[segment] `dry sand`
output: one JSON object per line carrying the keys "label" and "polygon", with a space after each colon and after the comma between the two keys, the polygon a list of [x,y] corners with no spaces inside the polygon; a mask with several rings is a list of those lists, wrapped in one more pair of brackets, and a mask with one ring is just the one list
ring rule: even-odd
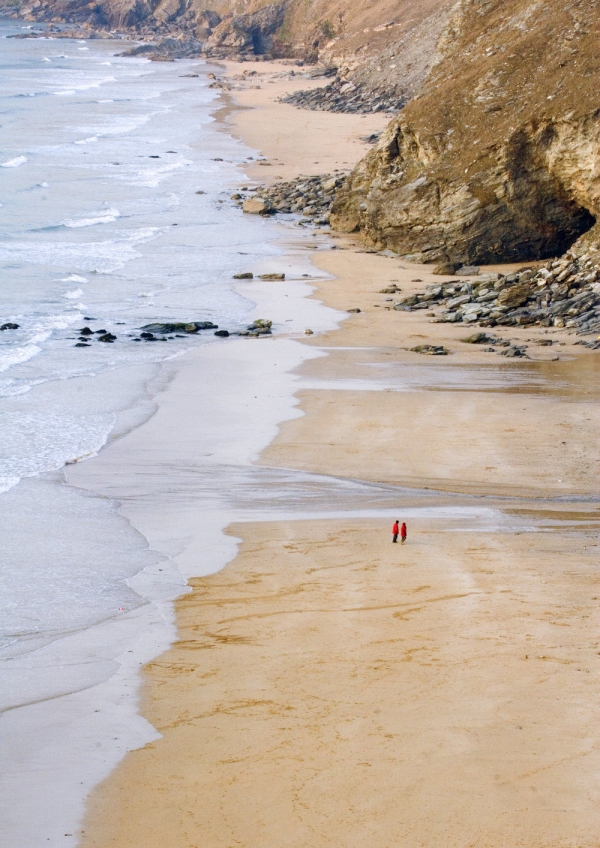
{"label": "dry sand", "polygon": [[[427,269],[356,251],[343,239],[345,250],[317,253],[316,264],[338,277],[320,284],[317,296],[337,308],[360,307],[337,332],[305,340],[330,354],[302,365],[301,417],[285,423],[260,462],[360,479],[518,497],[482,525],[460,522],[461,499],[453,519],[436,513],[410,521],[407,546],[391,545],[389,520],[344,519],[236,524],[229,533],[244,540],[238,556],[223,572],[192,582],[193,592],[176,602],[181,641],[146,668],[143,712],[164,737],[129,756],[92,797],[82,845],[106,848],[273,848],[457,846],[591,848],[600,840],[599,785],[597,502],[568,503],[571,496],[598,490],[596,358],[573,347],[564,331],[549,336],[566,344],[532,349],[538,362],[510,362],[460,342],[465,330],[431,322],[424,314],[389,311],[378,289],[393,278],[407,292],[428,282]],[[261,107],[230,116],[247,141],[287,165],[276,173],[311,172],[309,158],[335,134],[338,154],[330,146],[325,171],[342,166],[354,142],[343,144],[343,133],[369,121],[324,113],[302,113],[274,103],[264,87],[235,93],[242,105]],[[432,340],[446,345],[453,355],[432,360],[405,349]],[[544,331],[504,329],[501,335],[519,340],[541,338]],[[564,496],[564,503],[526,501],[533,494]],[[301,136],[289,130],[290,115],[303,125]],[[155,453],[161,432],[154,427]]]}
{"label": "dry sand", "polygon": [[365,116],[303,110],[279,102],[279,98],[299,90],[322,86],[324,81],[290,78],[290,71],[300,72],[297,67],[268,62],[246,62],[242,64],[229,62],[221,62],[235,88],[232,94],[237,109],[232,114],[228,105],[221,114],[221,119],[226,122],[230,131],[264,156],[267,161],[244,168],[251,177],[261,182],[270,182],[277,179],[291,179],[303,174],[307,175],[328,173],[337,169],[349,171],[371,146],[360,139],[385,128],[390,119],[378,114]]}

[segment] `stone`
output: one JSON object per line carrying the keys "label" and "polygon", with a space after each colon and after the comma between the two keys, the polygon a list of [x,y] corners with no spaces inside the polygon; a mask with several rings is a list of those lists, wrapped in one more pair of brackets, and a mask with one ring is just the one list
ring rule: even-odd
{"label": "stone", "polygon": [[233,279],[243,280],[248,279],[253,279],[253,275],[254,276],[252,272],[246,272],[238,274],[237,274],[233,276]]}
{"label": "stone", "polygon": [[447,301],[447,307],[450,309],[454,309],[459,306],[470,302],[472,296],[468,294],[463,294],[451,299]]}
{"label": "stone", "polygon": [[99,336],[98,339],[99,342],[108,343],[113,343],[116,339],[117,337],[111,333],[103,333],[105,334]]}
{"label": "stone", "polygon": [[361,313],[361,309],[359,308],[351,308],[346,311],[349,313]]}
{"label": "stone", "polygon": [[484,332],[478,332],[460,340],[465,343],[472,344],[479,344],[492,343],[493,339]]}
{"label": "stone", "polygon": [[268,273],[259,275],[259,279],[267,281],[281,281],[285,280],[285,273]]}
{"label": "stone", "polygon": [[93,335],[93,331],[88,327],[86,326],[79,331],[80,335],[84,336],[88,336]]}
{"label": "stone", "polygon": [[86,348],[91,346],[87,343],[82,342],[78,342],[73,346],[81,348]]}
{"label": "stone", "polygon": [[312,335],[314,330],[306,328],[304,332],[306,336],[307,335]]}
{"label": "stone", "polygon": [[229,337],[230,335],[229,331],[225,330],[217,330],[214,334],[216,337],[225,338]]}
{"label": "stone", "polygon": [[471,276],[478,275],[480,270],[478,266],[462,266],[455,271],[456,276]]}
{"label": "stone", "polygon": [[442,263],[438,265],[433,269],[432,273],[435,275],[447,275],[452,276],[456,274],[458,266],[454,263],[448,263]]}
{"label": "stone", "polygon": [[13,330],[19,329],[19,325],[15,323],[11,322],[9,322],[0,326],[0,331]]}
{"label": "stone", "polygon": [[427,355],[448,355],[449,351],[442,346],[438,346],[426,344],[411,348],[411,351]]}
{"label": "stone", "polygon": [[509,308],[515,308],[524,304],[527,300],[531,293],[530,286],[526,283],[518,283],[502,290],[498,296],[498,305]]}
{"label": "stone", "polygon": [[270,214],[273,210],[270,202],[259,197],[253,197],[244,201],[242,208],[244,213],[251,214],[266,215]]}
{"label": "stone", "polygon": [[217,330],[219,326],[207,320],[202,322],[178,322],[156,323],[145,325],[141,328],[144,332],[140,334],[144,338],[148,334],[162,334],[179,333],[194,334],[202,330]]}

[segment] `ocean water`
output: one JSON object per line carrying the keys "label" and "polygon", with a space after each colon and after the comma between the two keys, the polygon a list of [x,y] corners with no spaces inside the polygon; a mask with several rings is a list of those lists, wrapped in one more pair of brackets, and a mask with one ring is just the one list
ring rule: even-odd
{"label": "ocean water", "polygon": [[[305,277],[314,275],[303,243],[296,260],[284,261],[281,229],[258,217],[242,215],[229,196],[244,181],[244,164],[258,155],[225,132],[213,115],[224,104],[208,77],[211,67],[200,61],[161,63],[117,57],[124,42],[10,38],[29,29],[27,24],[0,20],[0,324],[18,324],[0,332],[0,746],[0,844],[5,848],[77,845],[88,794],[128,752],[160,735],[139,713],[140,668],[167,648],[176,635],[172,600],[186,591],[186,577],[221,569],[235,554],[237,543],[222,531],[241,510],[232,501],[241,479],[206,467],[206,499],[192,493],[204,516],[206,543],[203,562],[189,570],[176,560],[181,543],[165,548],[126,516],[126,491],[102,492],[73,484],[67,471],[81,469],[107,445],[154,418],[158,395],[191,358],[201,387],[201,410],[195,409],[201,457],[211,458],[211,444],[236,445],[239,464],[249,464],[274,435],[279,421],[294,414],[295,378],[287,374],[312,352],[288,338],[268,344],[216,339],[212,331],[153,343],[134,340],[143,325],[157,321],[210,321],[228,330],[243,327],[265,307],[279,330],[332,329],[339,315],[306,296],[312,291]],[[234,412],[221,421],[208,400],[215,394],[229,403],[264,400],[252,422]],[[235,288],[233,274],[247,269],[279,270],[281,261],[290,279],[284,286],[255,280]],[[76,347],[83,326],[115,333],[116,343]],[[169,472],[175,490],[186,484],[185,469],[157,467],[147,493]],[[232,372],[223,361],[236,344],[241,354]]]}
{"label": "ocean water", "polygon": [[[151,412],[143,403],[148,382],[156,376],[158,364],[198,344],[216,343],[213,333],[155,343],[133,342],[137,329],[154,320],[208,320],[231,329],[245,324],[253,304],[233,290],[232,276],[241,266],[277,252],[269,225],[256,218],[241,215],[228,198],[243,177],[242,164],[254,153],[218,129],[212,115],[219,102],[207,76],[210,68],[199,62],[158,63],[115,56],[124,44],[116,42],[9,38],[25,30],[24,24],[3,20],[0,29],[0,324],[17,323],[20,329],[0,332],[0,520],[5,528],[0,579],[0,660],[12,661],[116,612],[134,609],[141,599],[127,586],[126,579],[157,562],[144,539],[119,516],[112,504],[67,489],[41,476],[99,452],[120,417],[129,409],[142,416]],[[34,686],[0,685],[0,705],[10,707],[64,691],[63,682],[46,679],[42,693]],[[117,342],[76,348],[78,330],[84,326],[116,333]]]}

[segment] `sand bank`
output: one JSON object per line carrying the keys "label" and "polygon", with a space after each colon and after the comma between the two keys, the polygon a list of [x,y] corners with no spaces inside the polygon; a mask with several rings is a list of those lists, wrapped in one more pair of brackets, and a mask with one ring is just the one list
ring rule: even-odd
{"label": "sand bank", "polygon": [[[356,251],[346,238],[338,251],[317,252],[314,264],[337,277],[319,282],[317,297],[336,309],[360,308],[337,331],[308,337],[301,347],[313,354],[291,374],[297,341],[276,339],[231,344],[230,366],[241,371],[242,406],[222,397],[224,412],[245,416],[250,434],[259,427],[254,453],[272,437],[261,425],[261,406],[252,404],[254,388],[263,403],[277,402],[268,384],[253,384],[263,356],[284,380],[295,380],[303,418],[286,401],[279,409],[280,433],[247,473],[253,476],[245,510],[239,468],[251,457],[219,440],[218,424],[211,432],[217,460],[207,459],[201,420],[198,361],[174,371],[152,420],[106,450],[99,461],[77,469],[80,484],[121,497],[132,521],[193,573],[217,546],[243,542],[235,560],[219,573],[190,581],[192,591],[176,603],[180,638],[173,648],[145,668],[142,712],[163,736],[130,755],[91,797],[82,846],[191,848],[347,846],[450,845],[596,846],[600,829],[598,806],[597,638],[592,628],[598,602],[596,481],[597,397],[594,356],[576,353],[565,333],[551,335],[565,345],[535,348],[541,330],[511,330],[505,335],[530,342],[536,361],[508,362],[459,342],[465,330],[431,322],[427,316],[389,311],[379,289],[393,279],[407,292],[428,282],[428,269]],[[250,144],[288,164],[276,174],[311,173],[309,157],[333,132],[342,137],[347,116],[294,111],[305,135],[299,147],[273,130],[288,122],[288,108],[276,103],[264,86],[235,94],[247,109],[230,117]],[[229,537],[214,532],[213,495],[200,466],[221,474],[232,465]],[[392,504],[410,522],[407,546],[391,545]],[[453,352],[442,360],[422,357],[407,348],[436,339]],[[408,485],[470,493],[472,497],[401,490]],[[346,166],[332,148],[325,170]],[[245,350],[257,366],[243,371]],[[354,486],[347,478],[385,485]],[[561,502],[527,498],[561,495]]]}
{"label": "sand bank", "polygon": [[443,522],[414,521],[407,546],[391,546],[387,521],[265,523],[230,528],[245,540],[237,560],[218,575],[193,582],[194,592],[178,602],[180,642],[146,669],[146,715],[164,737],[131,755],[96,795],[84,846],[295,846],[546,845],[595,845],[598,832],[597,738],[593,669],[597,662],[590,631],[595,555],[575,548],[575,536],[555,531],[517,535],[448,532]]}

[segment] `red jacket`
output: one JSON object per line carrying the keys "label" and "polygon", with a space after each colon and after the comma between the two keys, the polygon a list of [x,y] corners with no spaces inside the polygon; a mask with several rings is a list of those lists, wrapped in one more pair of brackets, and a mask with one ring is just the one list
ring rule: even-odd
{"label": "red jacket", "polygon": [[395,522],[392,529],[392,533],[396,536],[399,532],[399,527],[398,522]]}
{"label": "red jacket", "polygon": [[406,538],[407,534],[407,530],[406,523],[403,522],[402,524],[400,534],[401,532],[401,537]]}

